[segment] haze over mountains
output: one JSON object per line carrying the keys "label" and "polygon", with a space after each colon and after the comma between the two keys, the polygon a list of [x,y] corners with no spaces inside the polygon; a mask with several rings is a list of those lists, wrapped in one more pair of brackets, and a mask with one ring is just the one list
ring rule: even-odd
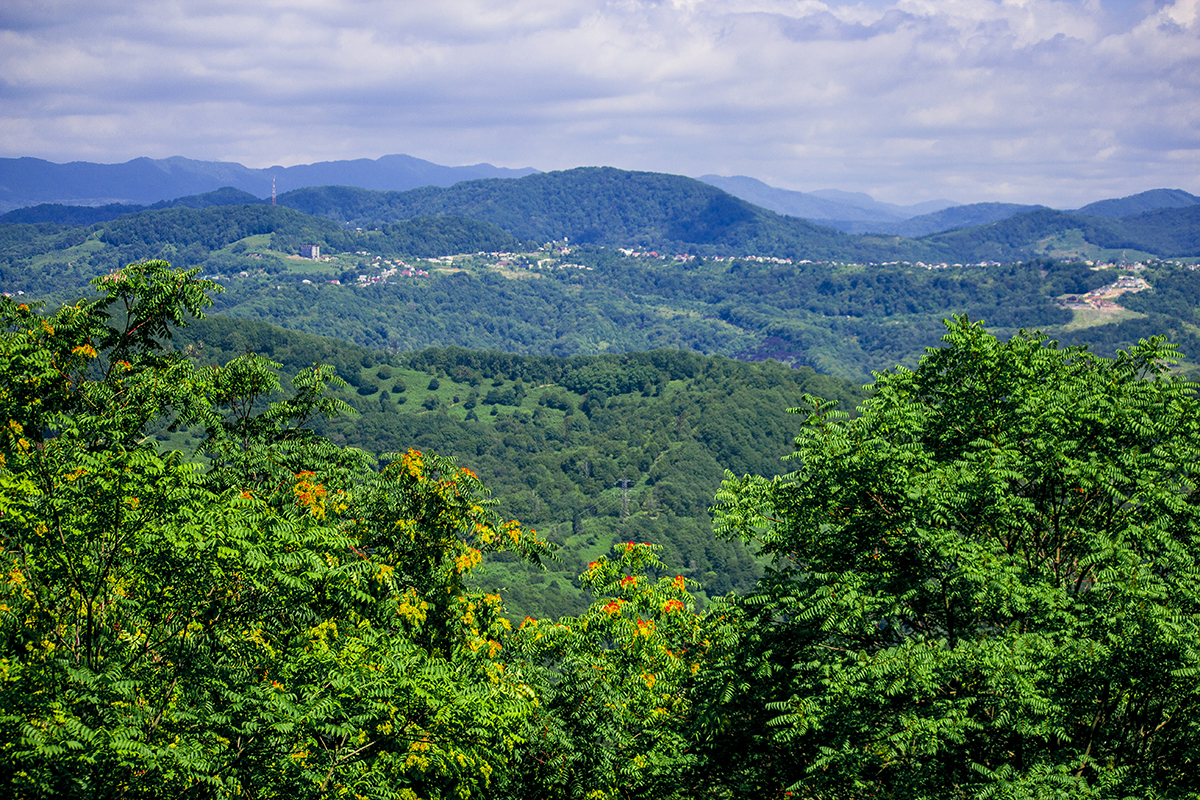
{"label": "haze over mountains", "polygon": [[[205,195],[207,204],[245,203],[270,197],[273,177],[278,193],[319,186],[347,186],[384,191],[405,191],[425,187],[448,187],[463,181],[491,178],[519,178],[539,171],[533,168],[509,169],[486,164],[451,167],[400,154],[373,159],[343,160],[285,167],[255,169],[231,162],[207,162],[178,157],[159,159],[140,158],[120,164],[81,162],[58,164],[34,158],[0,159],[0,212],[43,204],[78,206],[111,206],[105,214],[77,212],[78,222],[98,221],[147,207],[190,204],[185,198]],[[697,179],[762,208],[854,234],[871,233],[914,237],[996,222],[1045,206],[987,202],[962,205],[943,198],[905,206],[881,202],[866,194],[829,189],[801,192],[774,187],[752,177],[705,175]],[[1128,197],[1101,200],[1077,209],[1076,213],[1114,219],[1163,208],[1181,208],[1200,202],[1200,198],[1178,189],[1155,189]],[[211,192],[228,187],[242,191],[244,195],[211,196]],[[33,221],[28,215],[8,216],[7,221]]]}
{"label": "haze over mountains", "polygon": [[918,215],[940,210],[958,204],[949,200],[935,200],[907,206],[879,202],[866,193],[854,193],[828,189],[806,193],[778,188],[746,176],[732,176],[704,175],[698,179],[758,205],[785,215],[817,220],[872,221],[901,221]]}
{"label": "haze over mountains", "polygon": [[323,162],[289,167],[249,168],[237,163],[200,161],[176,156],[165,159],[138,158],[121,164],[98,164],[84,161],[59,164],[35,158],[0,159],[0,212],[41,203],[53,203],[73,205],[136,204],[146,205],[189,195],[204,193],[230,186],[262,198],[271,196],[273,177],[278,192],[309,186],[332,185],[352,185],[370,189],[403,190],[426,186],[449,186],[459,181],[482,178],[513,178],[536,172],[533,168],[507,169],[484,163],[469,166],[447,167],[407,155],[390,155],[379,158]]}
{"label": "haze over mountains", "polygon": [[[595,167],[522,175],[488,165],[445,167],[400,155],[375,160],[329,162],[277,170],[288,182],[313,184],[279,193],[278,204],[346,226],[371,228],[421,217],[457,216],[494,226],[515,239],[528,242],[568,239],[578,243],[727,257],[751,254],[768,257],[858,263],[912,262],[943,263],[1011,262],[1037,257],[1111,260],[1200,256],[1200,199],[1182,190],[1159,189],[1095,203],[1072,213],[1040,207],[986,202],[932,209],[946,201],[908,206],[882,204],[865,195],[829,190],[813,193],[789,192],[743,177],[703,181],[676,175]],[[54,164],[34,159],[0,160],[1,191],[9,198],[58,195],[102,199],[134,194],[145,198],[234,179],[261,189],[273,170],[251,170],[226,163],[139,159],[122,165]],[[227,184],[221,188],[146,204],[34,204],[0,215],[0,222],[93,225],[134,213],[174,207],[191,209],[269,203],[253,191]],[[857,215],[855,220],[800,217],[801,213]],[[358,186],[410,186],[416,182],[421,187],[386,191]],[[718,187],[717,181],[737,191],[737,195]],[[459,178],[481,173],[498,177]]]}

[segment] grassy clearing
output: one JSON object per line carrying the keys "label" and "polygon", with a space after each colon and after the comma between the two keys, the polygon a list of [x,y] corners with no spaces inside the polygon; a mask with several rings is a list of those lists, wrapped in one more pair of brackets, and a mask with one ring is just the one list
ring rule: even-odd
{"label": "grassy clearing", "polygon": [[1104,325],[1117,323],[1126,320],[1146,317],[1143,313],[1125,310],[1077,309],[1073,309],[1073,320],[1058,329],[1067,332],[1071,332]]}

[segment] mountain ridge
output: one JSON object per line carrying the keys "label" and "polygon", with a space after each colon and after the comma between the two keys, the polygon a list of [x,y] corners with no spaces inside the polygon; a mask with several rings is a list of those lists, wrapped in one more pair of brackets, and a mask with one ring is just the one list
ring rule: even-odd
{"label": "mountain ridge", "polygon": [[484,163],[466,166],[449,167],[398,153],[377,158],[323,162],[287,167],[250,168],[235,162],[207,162],[175,156],[164,159],[139,158],[118,164],[101,164],[80,161],[61,164],[30,157],[0,159],[0,212],[46,203],[97,206],[115,203],[147,205],[187,195],[196,195],[226,187],[236,188],[262,198],[271,195],[273,176],[278,190],[330,184],[365,184],[363,188],[402,190],[428,185],[448,186],[465,179],[521,177],[536,172],[533,168],[511,169]]}

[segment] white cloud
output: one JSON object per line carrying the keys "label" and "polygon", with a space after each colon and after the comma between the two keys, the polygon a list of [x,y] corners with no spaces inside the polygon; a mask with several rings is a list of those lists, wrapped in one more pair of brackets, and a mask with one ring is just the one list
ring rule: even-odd
{"label": "white cloud", "polygon": [[362,0],[243,3],[129,1],[10,5],[0,12],[0,154],[113,161],[144,155],[231,159],[255,166],[405,152],[442,163],[492,163],[548,169],[595,164],[686,173],[742,173],[801,190],[832,187],[868,191],[897,202],[945,195],[964,201],[997,199],[1070,205],[1165,184],[1200,193],[1200,49],[1197,0],[1177,0],[1136,12],[1087,0],[872,0],[850,4],[812,0],[449,0],[435,5]]}

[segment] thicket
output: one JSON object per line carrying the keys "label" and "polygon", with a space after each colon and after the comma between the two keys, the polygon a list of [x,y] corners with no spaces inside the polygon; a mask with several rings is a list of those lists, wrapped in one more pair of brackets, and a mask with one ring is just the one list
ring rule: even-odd
{"label": "thicket", "polygon": [[[839,379],[771,363],[747,363],[677,351],[563,358],[439,348],[406,354],[387,354],[243,320],[210,317],[177,334],[175,346],[190,350],[198,363],[219,365],[250,351],[281,364],[281,375],[292,376],[313,363],[329,363],[354,389],[333,393],[361,412],[352,418],[313,422],[316,431],[374,454],[415,447],[457,457],[486,476],[501,513],[534,526],[562,548],[544,573],[514,561],[487,564],[483,576],[506,588],[505,598],[516,613],[539,616],[581,612],[589,602],[577,577],[580,568],[616,541],[637,540],[663,546],[663,555],[682,574],[702,581],[706,595],[748,590],[762,572],[746,548],[714,537],[708,507],[725,468],[771,475],[782,472],[789,441],[800,428],[784,410],[806,392],[837,399],[852,409],[866,396],[861,387]],[[154,433],[169,442],[163,425]]]}

